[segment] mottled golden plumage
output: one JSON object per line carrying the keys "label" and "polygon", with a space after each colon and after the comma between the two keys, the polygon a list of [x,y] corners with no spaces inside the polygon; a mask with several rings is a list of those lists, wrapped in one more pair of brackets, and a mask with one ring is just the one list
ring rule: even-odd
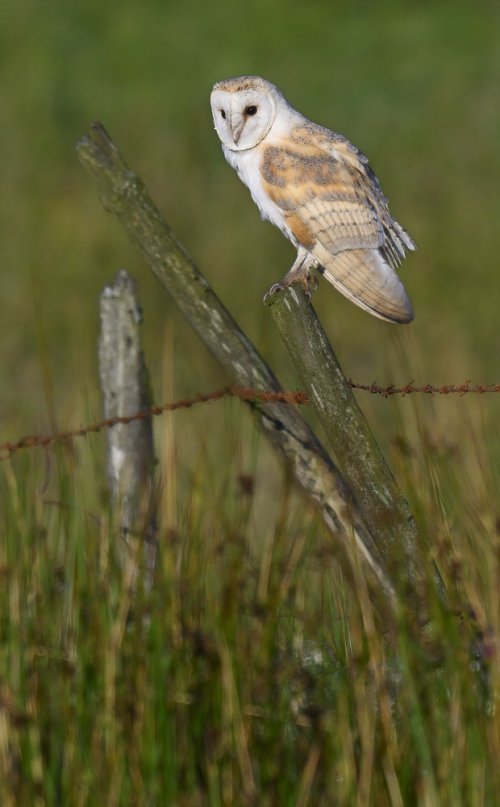
{"label": "mottled golden plumage", "polygon": [[307,282],[311,267],[316,266],[331,283],[356,304],[378,317],[395,322],[409,322],[413,316],[410,301],[396,272],[407,251],[415,248],[412,239],[390,215],[387,202],[364,154],[343,137],[308,120],[291,107],[274,85],[258,77],[243,77],[220,82],[215,85],[211,98],[213,116],[226,158],[248,187],[263,216],[278,226],[298,249],[297,259],[282,283]]}

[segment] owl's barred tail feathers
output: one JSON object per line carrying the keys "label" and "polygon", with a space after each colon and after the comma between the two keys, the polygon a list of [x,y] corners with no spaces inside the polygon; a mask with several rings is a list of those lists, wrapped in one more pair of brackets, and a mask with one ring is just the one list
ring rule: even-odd
{"label": "owl's barred tail feathers", "polygon": [[384,259],[378,250],[354,249],[345,251],[333,255],[318,244],[314,251],[320,265],[323,276],[351,301],[373,315],[381,319],[402,324],[411,322],[414,316],[412,306],[403,284],[395,271]]}

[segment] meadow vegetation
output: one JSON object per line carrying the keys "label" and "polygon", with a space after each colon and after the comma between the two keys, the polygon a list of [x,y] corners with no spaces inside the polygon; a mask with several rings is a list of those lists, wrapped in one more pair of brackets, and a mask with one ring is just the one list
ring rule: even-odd
{"label": "meadow vegetation", "polygon": [[[430,624],[419,632],[403,605],[396,630],[384,630],[368,599],[365,582],[353,555],[357,586],[348,587],[335,563],[335,544],[313,508],[298,495],[238,401],[225,401],[166,416],[155,423],[162,495],[159,522],[161,557],[153,590],[131,585],[130,570],[119,563],[120,532],[109,506],[102,436],[47,451],[23,451],[0,464],[0,804],[233,805],[495,805],[500,791],[498,692],[500,477],[499,396],[379,399],[360,393],[359,400],[412,507],[427,557],[438,564],[450,592],[445,604],[429,589]],[[300,386],[260,297],[291,263],[292,251],[281,235],[262,223],[246,192],[223,161],[210,118],[207,95],[215,79],[255,72],[274,80],[302,112],[349,137],[368,154],[396,215],[420,246],[401,271],[418,316],[408,330],[373,321],[323,285],[313,300],[347,375],[360,382],[498,382],[497,276],[500,161],[498,157],[500,58],[499,12],[492,3],[343,2],[260,0],[251,4],[152,2],[6,2],[0,34],[2,73],[0,240],[2,251],[0,441],[100,418],[96,357],[98,293],[122,266],[138,277],[145,318],[143,339],[157,402],[222,386],[222,376],[110,217],[104,214],[73,150],[91,119],[101,119],[209,280],[289,390]]]}

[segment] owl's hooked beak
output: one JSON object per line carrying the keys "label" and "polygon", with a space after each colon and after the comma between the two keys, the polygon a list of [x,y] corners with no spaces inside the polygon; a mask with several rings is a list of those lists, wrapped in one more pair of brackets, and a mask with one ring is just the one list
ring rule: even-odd
{"label": "owl's hooked beak", "polygon": [[245,122],[244,116],[239,113],[235,112],[230,114],[230,129],[233,140],[236,146],[237,145],[243,129]]}

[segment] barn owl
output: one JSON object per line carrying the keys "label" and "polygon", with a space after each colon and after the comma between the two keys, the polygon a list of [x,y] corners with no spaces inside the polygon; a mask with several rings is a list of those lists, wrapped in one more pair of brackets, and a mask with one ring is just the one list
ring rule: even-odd
{"label": "barn owl", "polygon": [[365,155],[344,137],[310,121],[290,106],[276,86],[261,77],[246,76],[216,82],[211,94],[211,105],[214,122],[226,159],[247,187],[262,216],[278,227],[297,249],[297,258],[282,282],[271,287],[271,293],[298,281],[308,289],[311,269],[316,266],[329,282],[354,303],[375,316],[391,322],[406,323],[413,319],[412,305],[396,271],[408,250],[415,250],[415,244],[402,226],[391,217],[386,199]]}

